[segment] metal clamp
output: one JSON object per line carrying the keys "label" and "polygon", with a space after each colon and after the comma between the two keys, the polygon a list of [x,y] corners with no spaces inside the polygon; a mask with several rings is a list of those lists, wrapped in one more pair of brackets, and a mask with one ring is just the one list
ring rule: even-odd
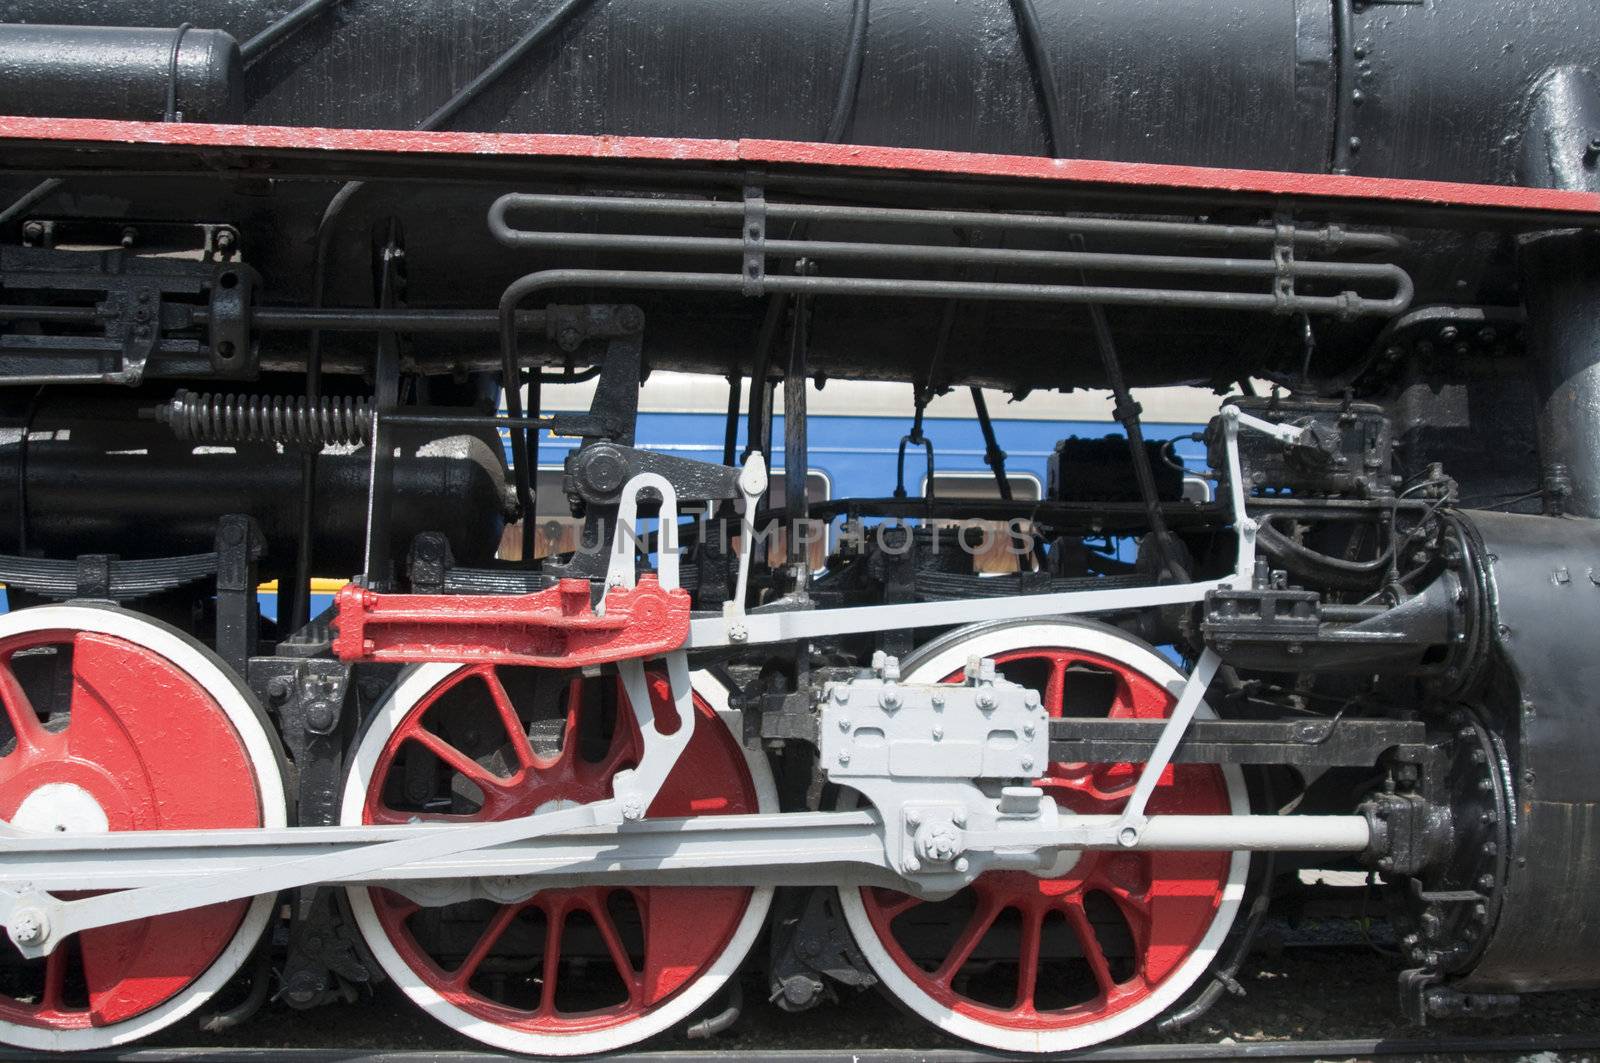
{"label": "metal clamp", "polygon": [[744,189],[744,209],[741,236],[743,247],[742,291],[744,295],[754,297],[764,293],[766,246],[766,203],[761,187],[752,185]]}
{"label": "metal clamp", "polygon": [[1280,220],[1274,227],[1275,237],[1272,249],[1272,259],[1275,270],[1273,281],[1273,293],[1275,301],[1274,314],[1285,315],[1294,312],[1295,290],[1295,258],[1294,253],[1295,227],[1291,222]]}

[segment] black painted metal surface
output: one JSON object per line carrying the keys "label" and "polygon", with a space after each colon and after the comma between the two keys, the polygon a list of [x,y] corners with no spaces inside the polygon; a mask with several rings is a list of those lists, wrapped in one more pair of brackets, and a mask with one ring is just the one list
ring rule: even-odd
{"label": "black painted metal surface", "polygon": [[[707,137],[751,136],[1223,166],[1490,181],[1512,180],[1524,96],[1551,66],[1587,61],[1600,16],[1586,0],[1349,5],[1347,0],[1105,0],[1037,5],[1037,38],[1029,41],[1009,0],[873,0],[863,27],[848,0],[791,0],[782,4],[697,0],[367,0],[332,4],[280,35],[246,74],[244,119],[252,123],[413,128],[548,14],[573,6],[563,25],[451,120],[454,129]],[[290,0],[18,0],[6,9],[12,22],[171,27],[185,21],[248,41],[300,5]]]}
{"label": "black painted metal surface", "polygon": [[150,28],[127,27],[120,18],[111,26],[76,26],[0,24],[0,112],[10,115],[119,118],[141,120],[234,121],[241,115],[243,100],[242,64],[234,37],[217,30],[186,27],[189,17],[175,4],[169,22],[153,23]]}
{"label": "black painted metal surface", "polygon": [[1468,517],[1483,541],[1482,556],[1491,576],[1498,670],[1487,699],[1497,710],[1513,768],[1514,818],[1502,914],[1475,969],[1461,985],[1469,990],[1515,991],[1592,985],[1600,938],[1600,800],[1600,729],[1595,726],[1596,689],[1600,687],[1600,667],[1595,652],[1595,632],[1600,629],[1600,522],[1477,512]]}

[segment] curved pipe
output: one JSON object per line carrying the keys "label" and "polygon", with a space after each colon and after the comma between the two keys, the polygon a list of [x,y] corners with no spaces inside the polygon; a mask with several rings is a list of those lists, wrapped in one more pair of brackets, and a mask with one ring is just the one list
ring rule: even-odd
{"label": "curved pipe", "polygon": [[1342,560],[1307,548],[1289,538],[1272,525],[1273,516],[1267,516],[1258,523],[1257,545],[1273,562],[1292,574],[1333,589],[1355,591],[1369,591],[1380,584],[1393,563],[1394,551],[1392,543],[1376,558],[1359,562]]}

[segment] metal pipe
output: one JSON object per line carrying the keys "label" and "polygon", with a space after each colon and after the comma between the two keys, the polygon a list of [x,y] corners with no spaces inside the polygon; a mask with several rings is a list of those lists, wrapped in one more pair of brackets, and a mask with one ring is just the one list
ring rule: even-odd
{"label": "metal pipe", "polygon": [[492,427],[516,430],[536,429],[550,427],[554,422],[554,418],[532,418],[502,415],[429,413],[396,410],[379,413],[378,419],[386,424],[401,427],[423,427],[469,429]]}
{"label": "metal pipe", "polygon": [[339,0],[306,0],[302,4],[250,38],[240,46],[241,58],[246,67],[258,61],[326,9],[332,7]]}
{"label": "metal pipe", "polygon": [[[1162,237],[1182,241],[1251,244],[1270,247],[1281,237],[1276,227],[952,210],[864,207],[767,202],[764,209],[768,221],[841,222],[927,226],[943,228],[996,228],[1064,234]],[[542,209],[630,215],[659,215],[743,220],[744,204],[728,201],[521,193],[502,196],[491,209],[491,229],[498,224],[510,229],[504,214],[515,209]],[[1314,228],[1293,228],[1286,234],[1296,248],[1317,251],[1399,251],[1407,245],[1404,239],[1387,233],[1350,232],[1337,225]]]}
{"label": "metal pipe", "polygon": [[[1400,292],[1385,300],[1370,300],[1359,297],[1292,295],[1284,298],[1271,294],[1026,283],[839,277],[799,277],[768,274],[760,283],[765,291],[792,294],[833,294],[882,297],[955,298],[1082,305],[1092,303],[1112,305],[1206,309],[1390,315],[1402,311],[1414,292],[1409,276],[1397,270],[1404,283]],[[746,281],[738,274],[629,270],[553,269],[524,276],[508,288],[508,296],[520,287],[521,298],[546,288],[596,286],[667,291],[712,291],[743,293]],[[527,285],[528,277],[542,278],[537,284]]]}
{"label": "metal pipe", "polygon": [[[1268,850],[1310,852],[1358,852],[1366,849],[1371,841],[1370,825],[1364,816],[1356,815],[1321,815],[1289,816],[1262,815],[1234,816],[1219,815],[1211,816],[1168,815],[1151,817],[1139,834],[1137,849],[1187,851]],[[1101,819],[1114,823],[1116,816],[1080,817],[1068,822]]]}
{"label": "metal pipe", "polygon": [[809,518],[807,485],[809,460],[807,430],[807,387],[811,304],[809,297],[802,297],[795,302],[791,325],[789,358],[784,375],[785,421],[784,425],[785,515],[787,526],[787,558],[802,586],[810,567],[802,529],[809,529]]}
{"label": "metal pipe", "polygon": [[[386,331],[428,333],[495,333],[500,325],[499,313],[495,310],[406,308],[385,310],[364,308],[282,307],[252,307],[250,321],[252,329],[268,331],[311,330],[338,331]],[[528,310],[517,313],[516,326],[520,332],[538,332],[546,328],[547,316],[543,310]],[[194,322],[204,324],[209,321],[209,308],[197,307],[193,313]],[[0,308],[0,318],[13,308]],[[21,307],[18,316],[31,316],[20,312],[32,308]]]}
{"label": "metal pipe", "polygon": [[[1300,261],[1282,268],[1273,260],[1152,254],[1039,250],[837,241],[769,239],[762,246],[769,256],[844,261],[876,261],[941,265],[980,265],[1070,269],[1095,271],[1241,277],[1276,277],[1285,271],[1289,276],[1350,281],[1384,281],[1400,285],[1401,268],[1390,264]],[[598,251],[743,255],[747,247],[740,238],[507,230],[494,235],[508,246],[574,253]]]}

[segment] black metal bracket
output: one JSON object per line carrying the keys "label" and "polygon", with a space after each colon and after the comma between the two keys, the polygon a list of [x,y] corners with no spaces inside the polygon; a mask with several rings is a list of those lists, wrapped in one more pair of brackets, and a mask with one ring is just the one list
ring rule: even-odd
{"label": "black metal bracket", "polygon": [[589,410],[581,414],[558,413],[549,418],[549,431],[557,435],[582,437],[586,443],[603,439],[630,446],[634,438],[642,360],[642,335],[638,330],[610,337],[605,351],[598,383]]}
{"label": "black metal bracket", "polygon": [[259,640],[259,622],[257,561],[265,552],[264,536],[255,521],[249,515],[225,515],[219,522],[216,537],[216,555],[217,559],[215,647],[219,656],[242,675],[247,669],[249,658],[256,652]]}
{"label": "black metal bracket", "polygon": [[832,889],[810,888],[781,890],[774,911],[769,978],[770,999],[786,1012],[805,1011],[834,995],[829,981],[860,989],[869,988],[877,981],[856,947],[843,920]]}
{"label": "black metal bracket", "polygon": [[[353,688],[351,667],[333,659],[274,656],[250,658],[247,673],[251,688],[275,716],[292,766],[298,825],[332,825],[338,822],[340,796],[343,784],[344,738],[349,716],[344,712]],[[333,890],[322,886],[295,890],[290,900],[292,916],[288,951],[281,974],[284,1000],[295,1008],[308,1008],[333,999],[337,979],[360,984],[376,980],[376,971],[365,960],[350,928],[340,918]]]}
{"label": "black metal bracket", "polygon": [[[1424,724],[1419,721],[1340,719],[1331,718],[1293,720],[1194,720],[1172,756],[1174,763],[1285,765],[1304,767],[1370,767],[1392,750],[1403,760],[1426,750]],[[1150,720],[1064,718],[1050,721],[1050,755],[1051,761],[1095,763],[1139,763],[1149,760],[1166,722]]]}
{"label": "black metal bracket", "polygon": [[454,566],[454,559],[448,538],[443,532],[423,532],[414,538],[406,563],[408,582],[413,594],[444,594],[449,575]]}
{"label": "black metal bracket", "polygon": [[739,468],[689,459],[602,441],[573,450],[565,459],[564,489],[569,497],[587,504],[613,506],[619,501],[622,487],[634,476],[647,471],[661,475],[673,486],[679,503],[717,501],[738,497]]}
{"label": "black metal bracket", "polygon": [[248,266],[214,257],[204,261],[136,255],[123,248],[101,251],[71,251],[26,247],[0,247],[0,314],[7,323],[28,322],[31,330],[7,329],[0,337],[0,383],[103,383],[136,385],[148,376],[248,378],[255,374],[248,313],[258,278]]}
{"label": "black metal bracket", "polygon": [[752,297],[760,296],[764,291],[766,251],[765,245],[767,228],[766,215],[766,203],[761,187],[749,184],[744,190],[744,213],[742,230],[743,252],[743,294]]}

